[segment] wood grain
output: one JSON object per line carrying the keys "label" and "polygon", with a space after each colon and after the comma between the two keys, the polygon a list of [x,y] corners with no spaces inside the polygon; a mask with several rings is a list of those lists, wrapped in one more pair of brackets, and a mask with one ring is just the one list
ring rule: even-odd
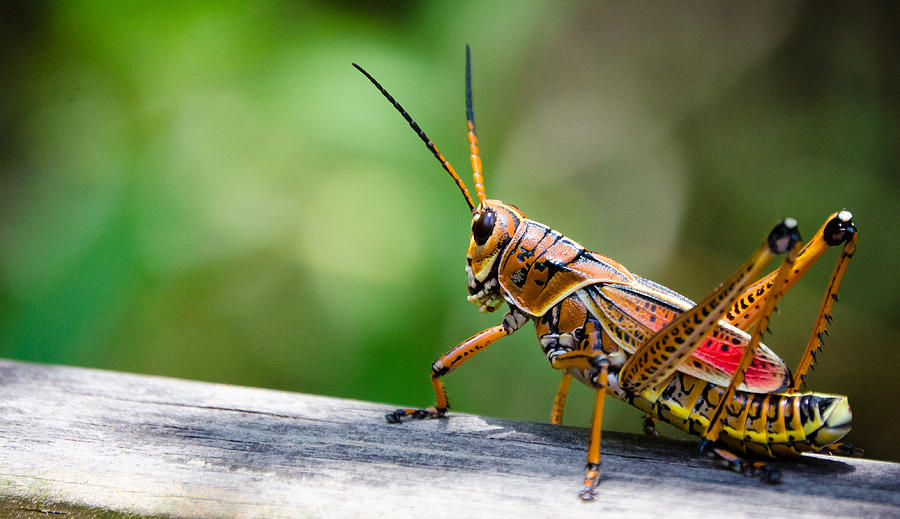
{"label": "wood grain", "polygon": [[869,460],[811,456],[776,463],[784,474],[783,484],[773,486],[718,468],[697,454],[696,443],[604,432],[602,478],[596,503],[582,504],[577,498],[585,457],[587,437],[586,429],[506,420],[454,413],[447,419],[389,425],[382,418],[393,406],[325,397],[78,368],[0,361],[0,515],[7,517],[87,517],[123,514],[154,516],[263,518],[284,517],[505,517],[520,513],[530,517],[574,517],[578,514],[639,517],[900,516],[900,465]]}

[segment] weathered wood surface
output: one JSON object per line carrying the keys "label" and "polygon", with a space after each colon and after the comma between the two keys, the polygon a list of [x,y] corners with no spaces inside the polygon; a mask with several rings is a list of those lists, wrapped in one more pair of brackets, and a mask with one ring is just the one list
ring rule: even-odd
{"label": "weathered wood surface", "polygon": [[698,455],[695,443],[604,432],[603,478],[596,503],[584,504],[577,499],[587,440],[585,429],[454,414],[448,419],[387,425],[382,417],[392,406],[274,391],[85,369],[0,361],[0,516],[46,517],[45,513],[87,517],[102,509],[132,514],[189,517],[332,517],[511,516],[522,511],[529,517],[602,516],[855,517],[900,516],[900,465],[885,462],[808,456],[794,462],[778,462],[785,481],[776,487],[714,467]]}

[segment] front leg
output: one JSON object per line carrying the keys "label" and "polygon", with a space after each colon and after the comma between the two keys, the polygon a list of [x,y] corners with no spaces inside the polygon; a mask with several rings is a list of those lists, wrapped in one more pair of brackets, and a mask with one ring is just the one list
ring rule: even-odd
{"label": "front leg", "polygon": [[473,336],[454,347],[433,363],[431,369],[431,379],[436,395],[436,405],[425,409],[401,408],[384,416],[389,423],[398,423],[405,417],[413,419],[427,419],[443,417],[449,407],[449,403],[443,383],[441,378],[457,368],[477,353],[501,338],[512,333],[527,321],[527,316],[516,308],[512,308],[506,315],[502,324],[487,329]]}

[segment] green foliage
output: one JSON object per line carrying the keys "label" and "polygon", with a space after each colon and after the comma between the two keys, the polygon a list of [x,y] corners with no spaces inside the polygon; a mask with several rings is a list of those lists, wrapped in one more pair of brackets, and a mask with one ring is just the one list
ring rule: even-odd
{"label": "green foliage", "polygon": [[[856,416],[851,440],[875,456],[899,459],[896,416],[883,406],[896,373],[900,287],[894,265],[899,255],[898,95],[896,7],[773,3],[742,8],[529,3],[507,1],[336,5],[267,2],[149,3],[128,7],[106,2],[28,3],[3,8],[0,109],[0,355],[17,359],[151,373],[423,406],[433,399],[426,374],[435,357],[502,316],[481,316],[465,299],[464,257],[469,217],[457,191],[404,122],[349,63],[361,63],[399,99],[461,173],[468,169],[463,97],[464,44],[472,44],[476,112],[489,196],[504,199],[590,248],[697,299],[738,265],[780,217],[795,216],[808,237],[832,210],[852,209],[862,233],[818,372],[809,377],[811,389],[848,394]],[[546,421],[557,382],[528,328],[488,350],[446,380],[455,410]],[[804,348],[833,259],[830,255],[785,299],[767,342],[793,365]],[[614,403],[608,414],[608,428],[638,431],[639,413]],[[566,422],[586,425],[591,397],[574,387]]]}

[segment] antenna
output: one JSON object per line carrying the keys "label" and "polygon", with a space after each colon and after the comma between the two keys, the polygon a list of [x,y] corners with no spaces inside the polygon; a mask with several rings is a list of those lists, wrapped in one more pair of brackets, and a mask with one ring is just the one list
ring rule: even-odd
{"label": "antenna", "polygon": [[[419,126],[399,103],[387,92],[383,86],[361,67],[355,63],[352,65],[361,72],[382,94],[397,110],[407,122],[412,129],[425,144],[442,166],[450,175],[456,183],[463,195],[471,211],[475,211],[475,205],[469,192],[462,180],[458,175],[453,168]],[[472,129],[469,134],[474,135]],[[482,193],[480,200],[484,199]],[[477,153],[477,143],[475,149]]]}
{"label": "antenna", "polygon": [[473,109],[471,79],[470,49],[466,44],[466,67],[465,71],[466,89],[466,106],[468,137],[470,148],[470,155],[473,171],[474,188],[479,201],[484,201],[486,197],[483,180],[481,159],[479,153],[478,139],[476,134]]}

